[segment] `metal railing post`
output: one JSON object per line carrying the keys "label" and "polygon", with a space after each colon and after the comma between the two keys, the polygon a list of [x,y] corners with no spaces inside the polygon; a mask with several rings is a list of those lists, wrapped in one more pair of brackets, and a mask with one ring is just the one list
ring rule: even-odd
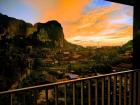
{"label": "metal railing post", "polygon": [[81,83],[81,105],[84,105],[84,84],[82,80]]}
{"label": "metal railing post", "polygon": [[48,105],[48,89],[46,87],[45,91],[46,101],[46,105]]}
{"label": "metal railing post", "polygon": [[25,99],[25,95],[24,92],[22,96],[23,104],[24,105],[26,105]]}
{"label": "metal railing post", "polygon": [[76,96],[75,91],[76,93],[75,88],[76,90],[76,85],[74,81],[73,83],[73,105],[76,105]]}
{"label": "metal railing post", "polygon": [[13,105],[13,94],[10,94],[10,105]]}
{"label": "metal railing post", "polygon": [[127,105],[126,101],[127,103],[127,97],[126,99],[127,95],[127,74],[125,74],[124,79],[124,105]]}
{"label": "metal railing post", "polygon": [[110,105],[110,97],[111,99],[110,95],[111,97],[111,91],[110,93],[111,89],[111,78],[112,77],[108,76],[108,105]]}
{"label": "metal railing post", "polygon": [[119,105],[122,105],[122,75],[120,75],[119,78]]}
{"label": "metal railing post", "polygon": [[98,105],[98,79],[95,79],[95,105]]}
{"label": "metal railing post", "polygon": [[88,80],[88,105],[91,105],[91,80]]}
{"label": "metal railing post", "polygon": [[64,89],[64,93],[65,101],[65,105],[67,105],[67,84],[65,84]]}
{"label": "metal railing post", "polygon": [[133,74],[135,73],[129,73],[129,105],[132,105],[132,86],[133,80],[132,82]]}
{"label": "metal railing post", "polygon": [[34,105],[37,105],[37,98],[38,94],[37,93],[37,89],[35,89],[33,95],[34,93]]}
{"label": "metal railing post", "polygon": [[113,105],[116,105],[116,88],[117,90],[116,86],[117,80],[117,76],[115,74],[114,79],[114,85],[113,98]]}
{"label": "metal railing post", "polygon": [[58,86],[55,86],[55,105],[58,105]]}
{"label": "metal railing post", "polygon": [[105,95],[104,91],[105,93],[104,89],[105,91],[105,78],[103,76],[102,81],[102,105],[104,105],[104,101],[106,101],[104,99]]}

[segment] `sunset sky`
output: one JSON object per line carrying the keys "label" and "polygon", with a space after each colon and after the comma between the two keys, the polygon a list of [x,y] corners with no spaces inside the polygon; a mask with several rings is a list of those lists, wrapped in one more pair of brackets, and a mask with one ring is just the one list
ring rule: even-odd
{"label": "sunset sky", "polygon": [[50,20],[56,20],[62,24],[64,32],[65,38],[67,40],[72,43],[78,44],[84,46],[104,46],[121,45],[132,39],[133,27],[133,8],[132,6],[124,5],[106,1],[104,0],[0,0],[0,13],[13,17],[24,20],[33,24],[39,22],[46,22]]}

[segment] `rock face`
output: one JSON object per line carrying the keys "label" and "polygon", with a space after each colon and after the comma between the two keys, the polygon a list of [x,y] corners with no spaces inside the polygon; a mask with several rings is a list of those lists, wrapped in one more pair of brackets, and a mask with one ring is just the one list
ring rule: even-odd
{"label": "rock face", "polygon": [[64,44],[64,36],[63,29],[60,23],[59,23],[55,20],[51,20],[53,21],[49,21],[46,23],[39,23],[35,24],[34,28],[35,27],[37,31],[36,33],[43,37],[44,34],[46,37],[46,42],[52,42],[53,43],[55,47],[63,48]]}
{"label": "rock face", "polygon": [[33,30],[32,32],[33,28],[33,25],[29,23],[24,22],[23,20],[19,20],[14,18],[9,17],[5,15],[0,14],[0,38],[2,36],[6,36],[8,38],[15,37],[13,36],[19,35],[19,36],[32,34]]}
{"label": "rock face", "polygon": [[[19,42],[15,44],[17,45],[20,44],[27,46],[28,44],[33,46],[40,47],[38,46],[43,45],[45,47],[51,48],[55,48],[59,49],[60,48],[69,50],[70,49],[81,48],[83,47],[73,44],[72,44],[65,40],[63,30],[63,28],[59,22],[55,20],[49,21],[45,23],[37,23],[34,25],[33,25],[30,23],[26,23],[25,21],[10,17],[6,16],[7,15],[0,14],[0,40],[5,39],[16,39],[15,43],[16,42]],[[20,39],[25,39],[21,41]]]}
{"label": "rock face", "polygon": [[41,43],[46,43],[46,44],[50,43],[53,44],[53,47],[62,47],[60,48],[64,47],[64,36],[63,29],[60,23],[55,20],[49,21],[45,23],[37,23],[33,26],[32,24],[24,22],[24,21],[9,17],[5,15],[0,14],[0,39],[2,39],[4,37],[9,39],[15,37],[15,36],[32,37],[30,38],[43,42]]}

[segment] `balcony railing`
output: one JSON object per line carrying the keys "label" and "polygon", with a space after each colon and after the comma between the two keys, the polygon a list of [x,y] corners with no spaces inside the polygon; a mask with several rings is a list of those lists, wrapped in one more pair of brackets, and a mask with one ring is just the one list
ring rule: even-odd
{"label": "balcony railing", "polygon": [[137,105],[137,98],[138,100],[137,93],[137,83],[138,85],[137,79],[139,70],[130,70],[128,71],[119,72],[108,74],[95,76],[93,77],[82,78],[73,80],[66,81],[55,83],[48,84],[30,87],[13,90],[6,91],[0,92],[0,105]]}

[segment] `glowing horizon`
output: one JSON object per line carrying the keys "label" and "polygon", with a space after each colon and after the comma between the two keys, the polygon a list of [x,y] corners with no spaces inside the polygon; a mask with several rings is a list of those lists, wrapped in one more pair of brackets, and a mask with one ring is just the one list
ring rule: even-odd
{"label": "glowing horizon", "polygon": [[11,0],[1,0],[0,3],[0,12],[9,16],[24,20],[33,24],[39,22],[46,22],[50,20],[56,20],[62,24],[64,32],[65,38],[68,41],[72,43],[84,46],[116,46],[121,45],[125,43],[133,38],[133,7],[131,6],[114,3],[103,0],[81,0],[68,0],[41,0],[43,1],[35,0],[13,0],[11,3]]}

